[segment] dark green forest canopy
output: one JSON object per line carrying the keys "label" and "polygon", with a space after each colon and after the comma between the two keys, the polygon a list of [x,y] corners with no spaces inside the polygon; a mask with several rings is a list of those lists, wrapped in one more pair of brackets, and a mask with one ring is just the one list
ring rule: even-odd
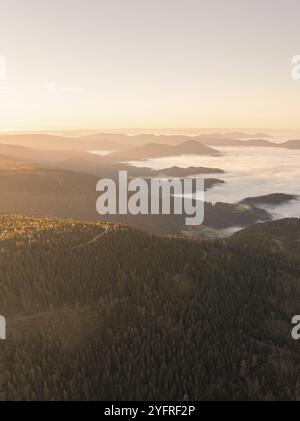
{"label": "dark green forest canopy", "polygon": [[[299,313],[300,281],[300,223],[297,218],[256,225],[226,240],[197,240],[153,235],[121,225],[87,223],[0,215],[0,313],[7,317],[7,341],[0,342],[0,399],[76,399],[87,400],[181,399],[187,394],[192,399],[300,399],[299,362],[299,344],[291,338],[291,316]],[[90,242],[102,233],[98,240]]]}

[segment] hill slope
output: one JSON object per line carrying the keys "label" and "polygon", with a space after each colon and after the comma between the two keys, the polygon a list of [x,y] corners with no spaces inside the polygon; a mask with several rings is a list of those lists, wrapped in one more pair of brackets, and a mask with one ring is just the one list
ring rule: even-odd
{"label": "hill slope", "polygon": [[[1,269],[0,290],[0,307],[8,322],[8,340],[0,342],[0,399],[14,400],[19,399],[29,400],[58,399],[87,400],[180,399],[187,394],[190,399],[300,399],[299,371],[300,361],[297,343],[290,336],[290,320],[299,308],[300,284],[299,247],[290,254],[288,247],[272,248],[260,241],[260,235],[287,237],[292,229],[294,243],[300,239],[300,220],[291,220],[260,225],[225,241],[195,241],[158,237],[123,227],[28,218],[0,215],[0,261]],[[88,243],[106,230],[105,234],[96,241]]]}
{"label": "hill slope", "polygon": [[[30,216],[68,218],[72,218],[80,220],[103,221],[122,223],[152,232],[158,232],[166,234],[180,234],[185,228],[185,215],[109,215],[99,216],[96,211],[96,202],[98,195],[96,191],[96,185],[99,178],[95,176],[38,164],[3,158],[0,162],[0,212],[20,214]],[[205,203],[205,225],[218,229],[234,226],[247,226],[261,220],[269,219],[268,213],[253,206],[248,209],[240,210],[240,204],[217,203],[214,205]],[[215,178],[205,178],[205,189],[223,181]],[[116,166],[106,168],[110,177],[116,175]],[[97,171],[105,171],[105,166]],[[134,166],[130,173],[134,175]]]}

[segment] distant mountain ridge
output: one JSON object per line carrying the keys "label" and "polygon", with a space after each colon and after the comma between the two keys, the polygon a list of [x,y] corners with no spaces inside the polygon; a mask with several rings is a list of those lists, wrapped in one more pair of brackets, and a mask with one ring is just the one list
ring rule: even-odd
{"label": "distant mountain ridge", "polygon": [[275,143],[265,138],[271,137],[264,133],[258,133],[252,136],[244,133],[230,133],[220,134],[220,133],[196,135],[192,136],[184,135],[166,135],[144,134],[130,135],[110,133],[100,133],[75,137],[41,133],[39,134],[0,134],[0,144],[9,145],[16,145],[33,148],[39,150],[68,151],[82,151],[95,150],[120,151],[131,148],[140,147],[150,143],[154,145],[161,144],[171,146],[178,146],[186,143],[187,149],[190,142],[199,142],[206,146],[248,146],[281,147],[293,149],[300,149],[300,140],[294,139],[279,143]]}
{"label": "distant mountain ridge", "polygon": [[141,146],[110,153],[110,154],[105,156],[106,159],[115,162],[125,161],[140,160],[165,157],[172,156],[178,156],[186,154],[205,155],[217,155],[221,153],[217,150],[202,144],[197,141],[191,140],[182,143],[174,146],[156,143],[151,143]]}
{"label": "distant mountain ridge", "polygon": [[288,202],[292,200],[296,200],[298,196],[294,195],[281,193],[276,193],[272,194],[253,197],[248,197],[242,200],[240,203],[255,205],[261,204],[276,205],[282,204]]}

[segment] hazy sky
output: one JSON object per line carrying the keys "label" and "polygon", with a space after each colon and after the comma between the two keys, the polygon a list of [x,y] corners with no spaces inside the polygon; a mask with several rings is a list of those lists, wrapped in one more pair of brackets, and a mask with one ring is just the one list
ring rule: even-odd
{"label": "hazy sky", "polygon": [[291,78],[291,57],[300,53],[300,0],[24,0],[0,0],[0,55],[4,56],[7,63],[7,80],[0,80],[0,129],[52,129],[148,127],[213,127],[300,128],[300,82]]}

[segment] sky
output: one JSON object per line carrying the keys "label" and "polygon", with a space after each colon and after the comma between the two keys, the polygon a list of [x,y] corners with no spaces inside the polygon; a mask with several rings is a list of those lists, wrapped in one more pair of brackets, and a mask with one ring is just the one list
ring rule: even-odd
{"label": "sky", "polygon": [[300,54],[300,0],[84,0],[0,0],[0,130],[30,130],[146,128],[193,128],[198,127],[300,129],[300,82],[291,77],[292,57]]}

